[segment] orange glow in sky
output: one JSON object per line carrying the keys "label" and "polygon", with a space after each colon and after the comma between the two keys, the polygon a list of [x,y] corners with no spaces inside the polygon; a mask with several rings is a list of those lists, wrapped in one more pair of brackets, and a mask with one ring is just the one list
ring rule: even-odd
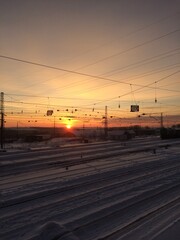
{"label": "orange glow in sky", "polygon": [[71,125],[69,124],[65,126],[67,127],[65,128],[70,129],[71,127]]}
{"label": "orange glow in sky", "polygon": [[[150,125],[154,124],[153,118],[144,117],[138,118],[142,113],[159,117],[162,112],[164,117],[170,119],[166,124],[170,125],[179,123],[180,109],[180,91],[179,68],[180,46],[179,13],[180,4],[177,0],[125,1],[110,0],[96,1],[68,1],[64,0],[58,1],[23,1],[19,4],[15,1],[2,1],[0,12],[1,19],[0,24],[1,47],[0,52],[0,91],[4,93],[4,104],[6,127],[10,126],[31,127],[47,126],[51,128],[54,124],[58,127],[82,126],[85,121],[87,126],[102,127],[105,113],[105,106],[108,106],[108,118],[110,126],[120,126],[136,124],[142,124]],[[139,113],[130,113],[130,105],[139,105]],[[47,110],[53,110],[53,116],[47,116]]]}

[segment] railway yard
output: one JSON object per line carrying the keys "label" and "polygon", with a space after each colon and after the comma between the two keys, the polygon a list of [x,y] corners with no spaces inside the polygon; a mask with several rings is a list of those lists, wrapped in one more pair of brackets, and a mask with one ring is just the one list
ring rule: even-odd
{"label": "railway yard", "polygon": [[180,139],[162,140],[156,136],[146,138],[136,138],[126,142],[109,141],[80,144],[47,148],[41,148],[18,151],[0,152],[0,190],[1,194],[0,205],[0,239],[5,240],[100,240],[161,240],[178,240],[180,221]]}

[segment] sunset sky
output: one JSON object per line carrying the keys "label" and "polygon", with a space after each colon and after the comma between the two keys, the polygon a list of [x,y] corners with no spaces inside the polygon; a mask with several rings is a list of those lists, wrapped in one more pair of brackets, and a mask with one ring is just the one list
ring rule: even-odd
{"label": "sunset sky", "polygon": [[[49,126],[55,121],[60,126],[64,124],[80,125],[85,124],[101,126],[105,107],[108,107],[109,124],[121,126],[125,124],[158,124],[158,118],[162,112],[166,120],[165,124],[176,124],[180,122],[180,78],[180,0],[28,0],[0,0],[0,91],[5,93],[6,126],[16,126],[17,122],[22,126]],[[130,112],[130,105],[139,105],[140,112]],[[47,110],[53,110],[53,116],[47,116]],[[140,118],[136,117],[144,113],[147,114]]]}

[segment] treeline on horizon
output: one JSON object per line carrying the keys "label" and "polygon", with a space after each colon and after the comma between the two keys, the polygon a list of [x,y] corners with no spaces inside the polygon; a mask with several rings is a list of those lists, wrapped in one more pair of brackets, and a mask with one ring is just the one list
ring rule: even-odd
{"label": "treeline on horizon", "polygon": [[[101,131],[101,135],[105,134],[104,133],[104,129],[103,127],[99,128],[95,127],[87,128],[83,129],[83,128],[68,129],[64,127],[57,128],[49,127],[30,127],[18,128],[12,127],[14,128],[8,128],[4,129],[4,138],[5,142],[11,142],[15,141],[19,139],[24,139],[28,136],[46,135],[48,138],[61,137],[76,137],[76,133],[75,132],[81,131],[85,131],[85,132],[89,130],[96,131]],[[179,131],[176,129],[180,129],[180,123],[172,126],[172,128],[165,128],[159,129],[161,128],[148,127],[150,126],[143,127],[139,125],[136,125],[124,127],[112,127],[108,128],[108,132],[114,131],[129,130],[133,130],[136,136],[161,136],[162,139],[166,139],[171,138],[180,137],[180,130]]]}

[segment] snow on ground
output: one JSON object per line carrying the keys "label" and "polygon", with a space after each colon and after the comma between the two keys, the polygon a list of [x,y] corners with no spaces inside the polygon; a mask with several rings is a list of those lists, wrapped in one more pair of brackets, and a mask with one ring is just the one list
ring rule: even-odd
{"label": "snow on ground", "polygon": [[0,153],[0,189],[1,193],[0,208],[0,239],[5,240],[72,240],[96,240],[100,239],[109,240],[153,239],[157,240],[176,239],[180,234],[179,230],[180,212],[180,140],[169,140],[163,141],[157,138],[147,138],[145,139],[137,139],[127,142],[102,142],[86,144],[64,145],[57,146],[57,139],[55,145],[38,146],[35,150],[29,146],[19,152],[10,150],[5,153]]}
{"label": "snow on ground", "polygon": [[168,240],[172,239],[175,240],[179,240],[180,236],[180,221],[175,222],[171,223],[172,224],[165,229],[164,230],[161,234],[157,236],[154,240]]}

